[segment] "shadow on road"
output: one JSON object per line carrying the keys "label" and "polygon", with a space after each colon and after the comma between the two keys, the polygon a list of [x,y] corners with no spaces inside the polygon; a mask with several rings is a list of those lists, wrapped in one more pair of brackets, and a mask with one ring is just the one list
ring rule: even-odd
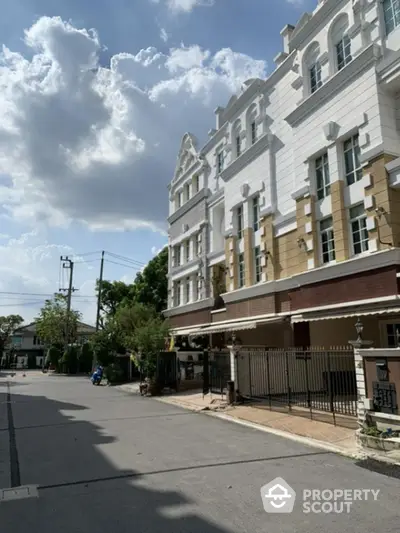
{"label": "shadow on road", "polygon": [[356,465],[364,469],[390,477],[400,479],[400,467],[394,464],[390,464],[379,461],[372,458],[368,458],[362,460],[356,461]]}
{"label": "shadow on road", "polygon": [[[123,471],[116,469],[100,450],[115,441],[117,436],[103,434],[104,430],[89,421],[76,422],[67,412],[81,411],[87,408],[79,405],[51,400],[43,396],[30,396],[22,394],[12,394],[12,425],[10,433],[15,435],[16,452],[10,460],[18,463],[10,466],[13,472],[17,467],[20,485],[37,484],[40,479],[39,498],[0,503],[1,530],[5,532],[22,533],[26,531],[33,533],[52,531],[90,531],[101,533],[115,530],[119,532],[158,533],[229,533],[233,530],[222,529],[191,510],[185,510],[186,506],[196,504],[175,490],[158,490],[143,485],[146,481],[145,476],[134,470]],[[7,394],[0,393],[3,403]],[[133,456],[141,455],[132,450]]]}

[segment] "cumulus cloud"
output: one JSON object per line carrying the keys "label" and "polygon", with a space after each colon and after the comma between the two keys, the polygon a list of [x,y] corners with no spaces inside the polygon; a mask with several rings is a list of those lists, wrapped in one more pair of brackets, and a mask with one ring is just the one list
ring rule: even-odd
{"label": "cumulus cloud", "polygon": [[151,0],[152,2],[157,4],[164,3],[172,13],[188,13],[192,11],[195,7],[204,6],[210,7],[214,5],[215,0]]}
{"label": "cumulus cloud", "polygon": [[164,228],[167,208],[167,184],[171,179],[181,137],[188,129],[201,138],[214,122],[213,110],[217,105],[224,104],[246,79],[265,76],[266,63],[225,48],[214,54],[195,46],[173,49],[166,55],[151,47],[140,51],[135,55],[123,53],[113,56],[108,66],[98,63],[102,45],[95,30],[79,29],[57,17],[42,17],[25,32],[25,42],[31,51],[26,57],[3,46],[0,62],[0,173],[11,179],[0,179],[0,200],[6,215],[24,221],[38,221],[57,226],[67,225],[73,219],[96,229],[130,229],[139,227]]}

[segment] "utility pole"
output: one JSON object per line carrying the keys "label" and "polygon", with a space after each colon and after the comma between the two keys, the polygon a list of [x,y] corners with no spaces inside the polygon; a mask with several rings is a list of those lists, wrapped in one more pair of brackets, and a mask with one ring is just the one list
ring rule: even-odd
{"label": "utility pole", "polygon": [[[101,297],[103,281],[104,259],[105,252],[103,250],[101,256],[100,272],[98,284],[98,295],[97,302],[96,325],[96,332],[100,331],[99,330],[100,324]],[[97,366],[97,355],[95,352],[93,355],[93,368],[94,370]]]}
{"label": "utility pole", "polygon": [[102,288],[103,280],[104,260],[104,256],[105,252],[103,251],[102,250],[101,258],[100,273],[98,285],[98,292],[97,305],[96,326],[96,332],[99,330],[100,322],[101,297]]}
{"label": "utility pole", "polygon": [[63,268],[70,270],[69,280],[69,284],[68,288],[60,288],[60,292],[67,292],[67,313],[65,325],[65,338],[64,349],[66,350],[68,346],[69,330],[69,320],[71,308],[71,301],[73,292],[78,291],[73,286],[73,278],[74,262],[67,256],[61,256],[60,259],[63,263]]}

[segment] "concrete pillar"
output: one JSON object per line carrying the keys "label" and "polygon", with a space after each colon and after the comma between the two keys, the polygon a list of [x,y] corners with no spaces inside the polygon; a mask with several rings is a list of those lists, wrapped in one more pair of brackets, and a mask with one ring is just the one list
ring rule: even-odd
{"label": "concrete pillar", "polygon": [[359,339],[355,341],[349,341],[349,344],[353,346],[354,350],[354,359],[356,376],[357,396],[357,414],[358,424],[361,429],[365,424],[365,420],[366,410],[365,406],[366,394],[366,388],[364,366],[363,358],[361,352],[362,348],[367,348],[372,345],[372,341],[366,341]]}

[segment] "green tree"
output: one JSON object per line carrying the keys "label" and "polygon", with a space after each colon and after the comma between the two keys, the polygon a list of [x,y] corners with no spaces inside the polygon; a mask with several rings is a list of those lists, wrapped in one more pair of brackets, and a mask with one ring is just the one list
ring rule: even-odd
{"label": "green tree", "polygon": [[[100,309],[104,316],[115,316],[119,306],[132,298],[133,286],[120,281],[110,281],[104,280],[102,283],[101,297],[100,302],[101,302]],[[99,280],[97,280],[96,290],[98,294],[99,286]]]}
{"label": "green tree", "polygon": [[[53,298],[46,301],[40,311],[39,316],[35,319],[37,335],[47,343],[52,345],[57,344],[62,344],[66,341],[71,344],[76,341],[77,335],[78,322],[81,318],[81,313],[75,310],[71,310],[68,315],[67,308],[67,299],[65,295],[55,294]],[[66,326],[68,323],[68,337],[66,340]]]}
{"label": "green tree", "polygon": [[116,318],[109,318],[104,327],[104,328],[95,333],[91,339],[90,343],[97,360],[100,364],[106,367],[115,361],[116,355],[119,353],[125,353],[125,347],[123,341],[123,336]]}
{"label": "green tree", "polygon": [[23,322],[23,318],[19,315],[10,315],[6,316],[0,316],[0,357],[3,352],[9,343],[15,331],[21,326]]}
{"label": "green tree", "polygon": [[169,328],[167,323],[158,316],[155,316],[137,326],[128,341],[130,349],[138,354],[139,363],[142,371],[148,378],[154,378],[156,369],[157,359],[159,352],[163,350],[165,345],[165,339],[168,335]]}
{"label": "green tree", "polygon": [[142,304],[153,307],[157,313],[161,314],[167,307],[168,287],[167,274],[168,276],[168,247],[165,247],[157,256],[152,259],[142,271],[137,274],[134,283],[134,287],[133,294],[134,300]]}
{"label": "green tree", "polygon": [[[110,317],[115,317],[119,309],[129,307],[137,303],[154,308],[155,312],[160,314],[167,306],[168,284],[167,280],[168,268],[168,249],[166,246],[158,255],[151,260],[143,270],[137,274],[135,279],[131,285],[120,281],[103,281],[102,286],[100,302],[101,318],[101,324],[103,328]],[[97,294],[99,289],[99,283],[97,280]]]}

